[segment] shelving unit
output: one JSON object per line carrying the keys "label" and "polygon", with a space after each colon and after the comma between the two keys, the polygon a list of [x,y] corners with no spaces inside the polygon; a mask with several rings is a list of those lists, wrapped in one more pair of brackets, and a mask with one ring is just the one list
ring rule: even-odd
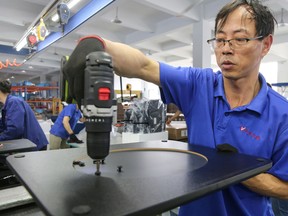
{"label": "shelving unit", "polygon": [[[32,109],[45,109],[52,112],[53,116],[57,114],[62,110],[61,101],[58,95],[59,95],[58,91],[59,87],[55,86],[12,86],[11,89],[12,92],[19,95],[30,105]],[[28,98],[28,93],[33,93],[38,94],[37,97],[39,98],[34,98],[32,99]],[[57,90],[56,97],[49,97],[51,96],[51,92],[49,92],[53,90]]]}
{"label": "shelving unit", "polygon": [[[44,91],[48,91],[48,95],[49,93],[49,91],[53,90],[58,90],[60,88],[56,86],[12,86],[11,89],[14,93],[15,92],[22,94],[24,91],[24,98],[25,100],[29,99],[27,97],[27,93],[38,92],[40,93]],[[57,96],[56,96],[58,99],[58,91],[57,92]]]}
{"label": "shelving unit", "polygon": [[[127,90],[123,90],[122,92],[123,94],[123,98],[127,98],[136,97],[139,99],[143,98],[142,97],[142,93],[141,90],[130,90],[132,91]],[[114,90],[117,98],[121,98],[121,90]]]}

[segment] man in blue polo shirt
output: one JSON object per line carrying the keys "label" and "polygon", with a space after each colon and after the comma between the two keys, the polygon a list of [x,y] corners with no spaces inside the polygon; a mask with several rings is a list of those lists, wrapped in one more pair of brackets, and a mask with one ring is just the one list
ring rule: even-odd
{"label": "man in blue polo shirt", "polygon": [[[189,67],[173,67],[163,63],[159,63],[151,59],[138,50],[124,44],[112,42],[101,38],[94,37],[94,44],[100,44],[112,56],[114,71],[120,76],[138,78],[160,85],[163,102],[176,104],[185,116],[188,132],[189,143],[215,148],[220,144],[228,143],[242,153],[271,159],[273,163],[272,168],[266,172],[237,184],[198,199],[181,207],[179,214],[189,216],[193,215],[215,216],[274,215],[269,197],[288,199],[288,165],[287,161],[288,155],[288,104],[287,100],[268,86],[264,78],[259,71],[261,60],[269,51],[273,41],[274,26],[276,21],[269,9],[256,0],[236,0],[224,6],[217,15],[215,26],[215,37],[207,41],[214,49],[218,65],[221,71],[215,73],[210,69],[204,69]],[[71,71],[71,80],[77,83]]]}

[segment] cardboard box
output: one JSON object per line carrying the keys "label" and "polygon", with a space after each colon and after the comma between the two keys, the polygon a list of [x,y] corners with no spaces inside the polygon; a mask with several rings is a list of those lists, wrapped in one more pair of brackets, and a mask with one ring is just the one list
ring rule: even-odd
{"label": "cardboard box", "polygon": [[187,127],[185,122],[183,123],[177,123],[173,122],[169,125],[167,125],[166,129],[168,132],[168,139],[173,140],[182,140],[187,138]]}
{"label": "cardboard box", "polygon": [[124,119],[124,109],[122,104],[121,103],[117,103],[117,122],[122,122]]}

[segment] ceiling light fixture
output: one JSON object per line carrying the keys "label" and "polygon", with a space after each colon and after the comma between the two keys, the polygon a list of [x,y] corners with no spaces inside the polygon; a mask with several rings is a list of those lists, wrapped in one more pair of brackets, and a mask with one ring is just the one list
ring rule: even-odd
{"label": "ceiling light fixture", "polygon": [[151,50],[149,50],[144,54],[147,56],[151,56],[152,54]]}
{"label": "ceiling light fixture", "polygon": [[118,7],[116,7],[116,15],[114,19],[110,21],[117,24],[121,24],[122,22],[118,17]]}
{"label": "ceiling light fixture", "polygon": [[278,22],[278,27],[283,27],[288,26],[288,22],[287,24],[284,20],[284,10],[282,7],[281,12],[281,18],[279,24]]}

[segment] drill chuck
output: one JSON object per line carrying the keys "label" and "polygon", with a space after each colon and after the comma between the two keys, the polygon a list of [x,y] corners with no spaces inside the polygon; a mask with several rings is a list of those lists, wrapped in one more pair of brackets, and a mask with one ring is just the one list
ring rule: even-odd
{"label": "drill chuck", "polygon": [[109,154],[110,144],[110,135],[112,120],[112,118],[108,117],[104,118],[98,118],[98,120],[104,121],[106,123],[95,123],[95,121],[97,122],[97,118],[87,118],[86,124],[87,138],[87,152],[89,156],[93,159],[105,159],[105,157]]}

